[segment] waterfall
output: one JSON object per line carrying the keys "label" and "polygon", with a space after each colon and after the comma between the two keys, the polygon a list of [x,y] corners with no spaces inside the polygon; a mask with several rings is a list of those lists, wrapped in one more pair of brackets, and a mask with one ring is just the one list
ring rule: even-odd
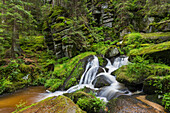
{"label": "waterfall", "polygon": [[[106,59],[108,62],[104,69],[102,68],[104,72],[97,74],[98,70],[100,66],[99,65],[99,61],[97,57],[95,56],[93,56],[93,60],[88,60],[88,62],[86,66],[86,68],[80,80],[79,84],[70,88],[66,91],[57,91],[53,93],[51,93],[51,96],[55,96],[62,95],[64,93],[71,93],[76,91],[85,87],[87,87],[94,90],[97,90],[97,97],[102,99],[105,98],[104,100],[110,100],[112,98],[116,97],[120,95],[131,95],[131,92],[122,84],[117,81],[115,76],[111,75],[111,73],[119,68],[124,65],[126,65],[130,62],[128,62],[128,57],[119,57],[115,58],[114,63],[113,61],[113,65],[110,60],[106,58]],[[109,86],[105,86],[100,88],[94,88],[94,87],[96,83],[99,78],[100,78],[105,81],[109,84],[110,84]],[[105,68],[107,68],[108,70],[108,72],[106,72]]]}
{"label": "waterfall", "polygon": [[110,69],[109,70],[108,73],[110,74],[114,71],[121,67],[121,66],[126,65],[129,63],[128,58],[129,57],[117,57],[114,61],[112,65],[110,60],[106,58],[106,59],[108,62],[106,66],[106,68]]}

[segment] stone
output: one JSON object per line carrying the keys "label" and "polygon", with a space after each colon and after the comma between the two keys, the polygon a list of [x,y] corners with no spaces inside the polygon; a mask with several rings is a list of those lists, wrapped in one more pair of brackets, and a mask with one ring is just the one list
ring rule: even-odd
{"label": "stone", "polygon": [[111,83],[104,78],[104,76],[99,76],[101,77],[97,77],[94,81],[94,83],[93,83],[95,88],[100,88],[105,86],[109,86]]}

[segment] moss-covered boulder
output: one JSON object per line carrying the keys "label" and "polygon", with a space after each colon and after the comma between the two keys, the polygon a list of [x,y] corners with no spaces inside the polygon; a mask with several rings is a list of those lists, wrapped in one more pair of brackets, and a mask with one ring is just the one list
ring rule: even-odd
{"label": "moss-covered boulder", "polygon": [[81,77],[81,76],[85,70],[87,62],[88,62],[88,59],[93,59],[93,55],[97,54],[94,52],[86,52],[81,54],[80,54],[69,60],[62,64],[59,64],[55,65],[54,71],[53,73],[53,77],[48,80],[47,81],[45,85],[45,86],[50,89],[48,90],[55,91],[58,89],[66,90],[66,89],[70,88],[70,87],[78,84]]}
{"label": "moss-covered boulder", "polygon": [[46,99],[32,105],[28,107],[24,108],[16,113],[87,113],[85,112],[78,107],[79,106],[75,104],[72,100],[67,97],[63,96],[54,97],[56,96],[52,97],[50,97]]}
{"label": "moss-covered boulder", "polygon": [[147,58],[151,58],[156,62],[160,62],[160,61],[168,65],[170,65],[170,61],[169,57],[170,51],[170,41],[166,42],[158,44],[151,44],[150,46],[146,47],[142,47],[138,49],[132,49],[129,54],[130,58],[131,59],[136,56],[138,55],[142,56],[145,55],[149,57]]}
{"label": "moss-covered boulder", "polygon": [[142,89],[142,85],[143,81],[144,80],[146,76],[139,76],[135,74],[129,74],[128,76],[127,72],[128,72],[127,66],[122,66],[122,67],[115,71],[115,73],[114,73],[116,77],[116,80],[121,83],[125,84],[126,87],[131,91],[141,90]]}
{"label": "moss-covered boulder", "polygon": [[152,43],[156,44],[161,43],[168,41],[170,41],[170,32],[157,32],[153,33],[131,33],[125,36],[124,36],[123,40],[123,44],[122,42],[123,46],[135,45],[133,46],[135,47],[143,47],[144,44],[148,44]]}
{"label": "moss-covered boulder", "polygon": [[99,63],[99,64],[101,67],[105,67],[107,65],[107,61],[106,58],[100,57],[98,57]]}
{"label": "moss-covered boulder", "polygon": [[147,89],[145,90],[150,91],[152,92],[156,90],[156,89],[149,85],[153,85],[146,82],[150,80],[151,79],[147,79],[149,78],[152,77],[150,78],[157,76],[163,76],[165,77],[170,74],[170,67],[166,65],[160,64],[151,64],[145,65],[141,63],[132,63],[134,64],[130,64],[126,66],[123,66],[117,70],[116,70],[114,74],[116,75],[117,82],[118,81],[124,84],[125,84],[126,88],[127,86],[129,90],[133,91],[137,90],[141,90],[143,86],[143,84],[146,84]]}

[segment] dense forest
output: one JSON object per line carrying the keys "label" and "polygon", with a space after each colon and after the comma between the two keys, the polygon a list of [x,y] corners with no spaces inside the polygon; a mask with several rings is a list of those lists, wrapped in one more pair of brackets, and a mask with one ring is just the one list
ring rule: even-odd
{"label": "dense forest", "polygon": [[[118,57],[123,58],[128,57],[129,63],[110,73],[110,75],[115,76],[117,81],[124,84],[130,92],[142,91],[142,94],[147,95],[147,99],[163,106],[166,110],[167,113],[170,109],[170,24],[170,4],[169,0],[0,0],[0,95],[5,95],[30,86],[44,86],[48,91],[53,92],[60,90],[65,91],[71,87],[81,83],[81,77],[86,70],[89,61],[93,61],[93,56],[97,56],[99,61],[99,67],[96,73],[100,73],[104,70],[108,71],[109,60],[111,63],[115,62]],[[22,109],[17,109],[16,112],[27,112],[26,108],[28,108],[28,112],[35,113],[34,109],[41,106],[39,113],[43,112],[42,109],[47,112],[68,112],[69,109],[64,102],[68,103],[72,106],[77,107],[71,112],[104,113],[108,112],[112,113],[121,112],[121,107],[118,111],[118,106],[124,104],[122,100],[126,100],[126,97],[111,98],[107,104],[106,104],[95,96],[96,92],[85,87],[75,92],[65,94],[56,98],[51,97],[46,99],[46,103],[53,103],[53,106],[48,105],[49,111],[41,107],[44,105],[42,101],[38,103]],[[98,78],[95,87],[99,88],[110,85],[108,82]],[[54,102],[63,102],[61,106]],[[155,111],[144,111],[147,112],[157,112]],[[63,104],[64,108],[60,108]],[[61,110],[65,108],[65,111]],[[139,109],[137,112],[141,112]],[[30,109],[31,106],[34,108]]]}

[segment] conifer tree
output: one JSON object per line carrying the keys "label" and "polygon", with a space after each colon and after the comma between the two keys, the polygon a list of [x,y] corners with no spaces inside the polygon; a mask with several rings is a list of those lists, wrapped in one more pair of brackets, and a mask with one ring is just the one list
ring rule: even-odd
{"label": "conifer tree", "polygon": [[[31,3],[25,2],[21,0],[11,0],[9,1],[3,1],[3,4],[1,1],[1,6],[4,6],[2,7],[1,16],[0,14],[2,20],[0,20],[5,22],[2,24],[6,25],[5,30],[7,30],[10,35],[11,33],[11,38],[12,42],[11,47],[11,57],[14,58],[15,58],[15,53],[20,54],[21,50],[19,46],[19,41],[18,43],[19,35],[22,33],[27,30],[28,32],[33,25],[34,24],[32,24],[34,20],[32,15],[30,11],[24,7],[31,5]],[[3,15],[2,13],[3,10]]]}

